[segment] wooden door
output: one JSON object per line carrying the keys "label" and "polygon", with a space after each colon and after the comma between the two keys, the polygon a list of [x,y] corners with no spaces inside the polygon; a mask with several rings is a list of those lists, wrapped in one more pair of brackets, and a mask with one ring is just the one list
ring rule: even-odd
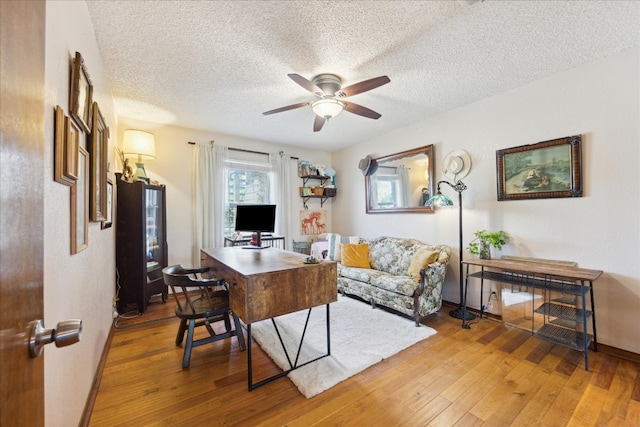
{"label": "wooden door", "polygon": [[43,1],[0,1],[0,426],[44,426],[44,357],[30,358],[28,349],[26,332],[30,321],[43,318],[43,251],[44,114],[45,26],[45,5]]}

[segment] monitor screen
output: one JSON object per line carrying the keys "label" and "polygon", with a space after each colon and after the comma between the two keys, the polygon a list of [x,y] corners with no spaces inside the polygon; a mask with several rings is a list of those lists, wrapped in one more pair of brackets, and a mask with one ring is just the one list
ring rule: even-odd
{"label": "monitor screen", "polygon": [[274,232],[275,222],[276,205],[237,205],[236,210],[235,227],[235,231],[242,232]]}

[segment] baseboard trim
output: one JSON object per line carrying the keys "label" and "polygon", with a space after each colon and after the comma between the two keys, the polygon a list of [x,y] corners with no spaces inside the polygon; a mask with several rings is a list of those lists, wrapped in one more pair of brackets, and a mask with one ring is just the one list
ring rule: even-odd
{"label": "baseboard trim", "polygon": [[[636,363],[640,363],[640,355],[629,351],[606,345],[598,342],[598,352],[619,358],[625,360]],[[591,344],[589,348],[593,350],[593,344]]]}
{"label": "baseboard trim", "polygon": [[88,427],[89,425],[94,406],[102,379],[104,368],[106,364],[107,358],[115,330],[113,323],[103,347],[101,358],[96,370],[92,386],[87,397],[85,405],[81,419],[78,425],[82,427]]}

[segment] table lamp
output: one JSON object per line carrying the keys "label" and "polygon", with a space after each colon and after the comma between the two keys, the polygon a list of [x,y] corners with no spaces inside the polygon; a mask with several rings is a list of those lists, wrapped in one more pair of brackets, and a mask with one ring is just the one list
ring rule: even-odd
{"label": "table lamp", "polygon": [[142,159],[155,159],[155,142],[153,134],[144,131],[128,129],[124,131],[122,155],[137,155],[135,178],[147,180],[147,176]]}

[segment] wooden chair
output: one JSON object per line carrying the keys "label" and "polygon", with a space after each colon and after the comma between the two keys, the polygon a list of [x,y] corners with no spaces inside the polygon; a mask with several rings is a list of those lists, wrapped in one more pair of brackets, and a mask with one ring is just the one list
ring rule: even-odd
{"label": "wooden chair", "polygon": [[[170,287],[176,301],[175,315],[180,319],[180,324],[176,338],[176,345],[181,346],[186,330],[187,338],[184,348],[182,367],[189,368],[192,348],[234,336],[236,336],[242,350],[246,349],[242,328],[239,318],[230,310],[228,292],[225,280],[214,278],[206,278],[202,274],[210,272],[210,268],[185,269],[180,265],[174,265],[163,268],[163,274],[164,282]],[[194,329],[204,325],[209,333],[208,337],[199,339],[194,341]],[[216,334],[212,327],[212,323],[224,320],[225,328],[225,333]],[[235,330],[231,330],[231,317],[233,317]]]}

